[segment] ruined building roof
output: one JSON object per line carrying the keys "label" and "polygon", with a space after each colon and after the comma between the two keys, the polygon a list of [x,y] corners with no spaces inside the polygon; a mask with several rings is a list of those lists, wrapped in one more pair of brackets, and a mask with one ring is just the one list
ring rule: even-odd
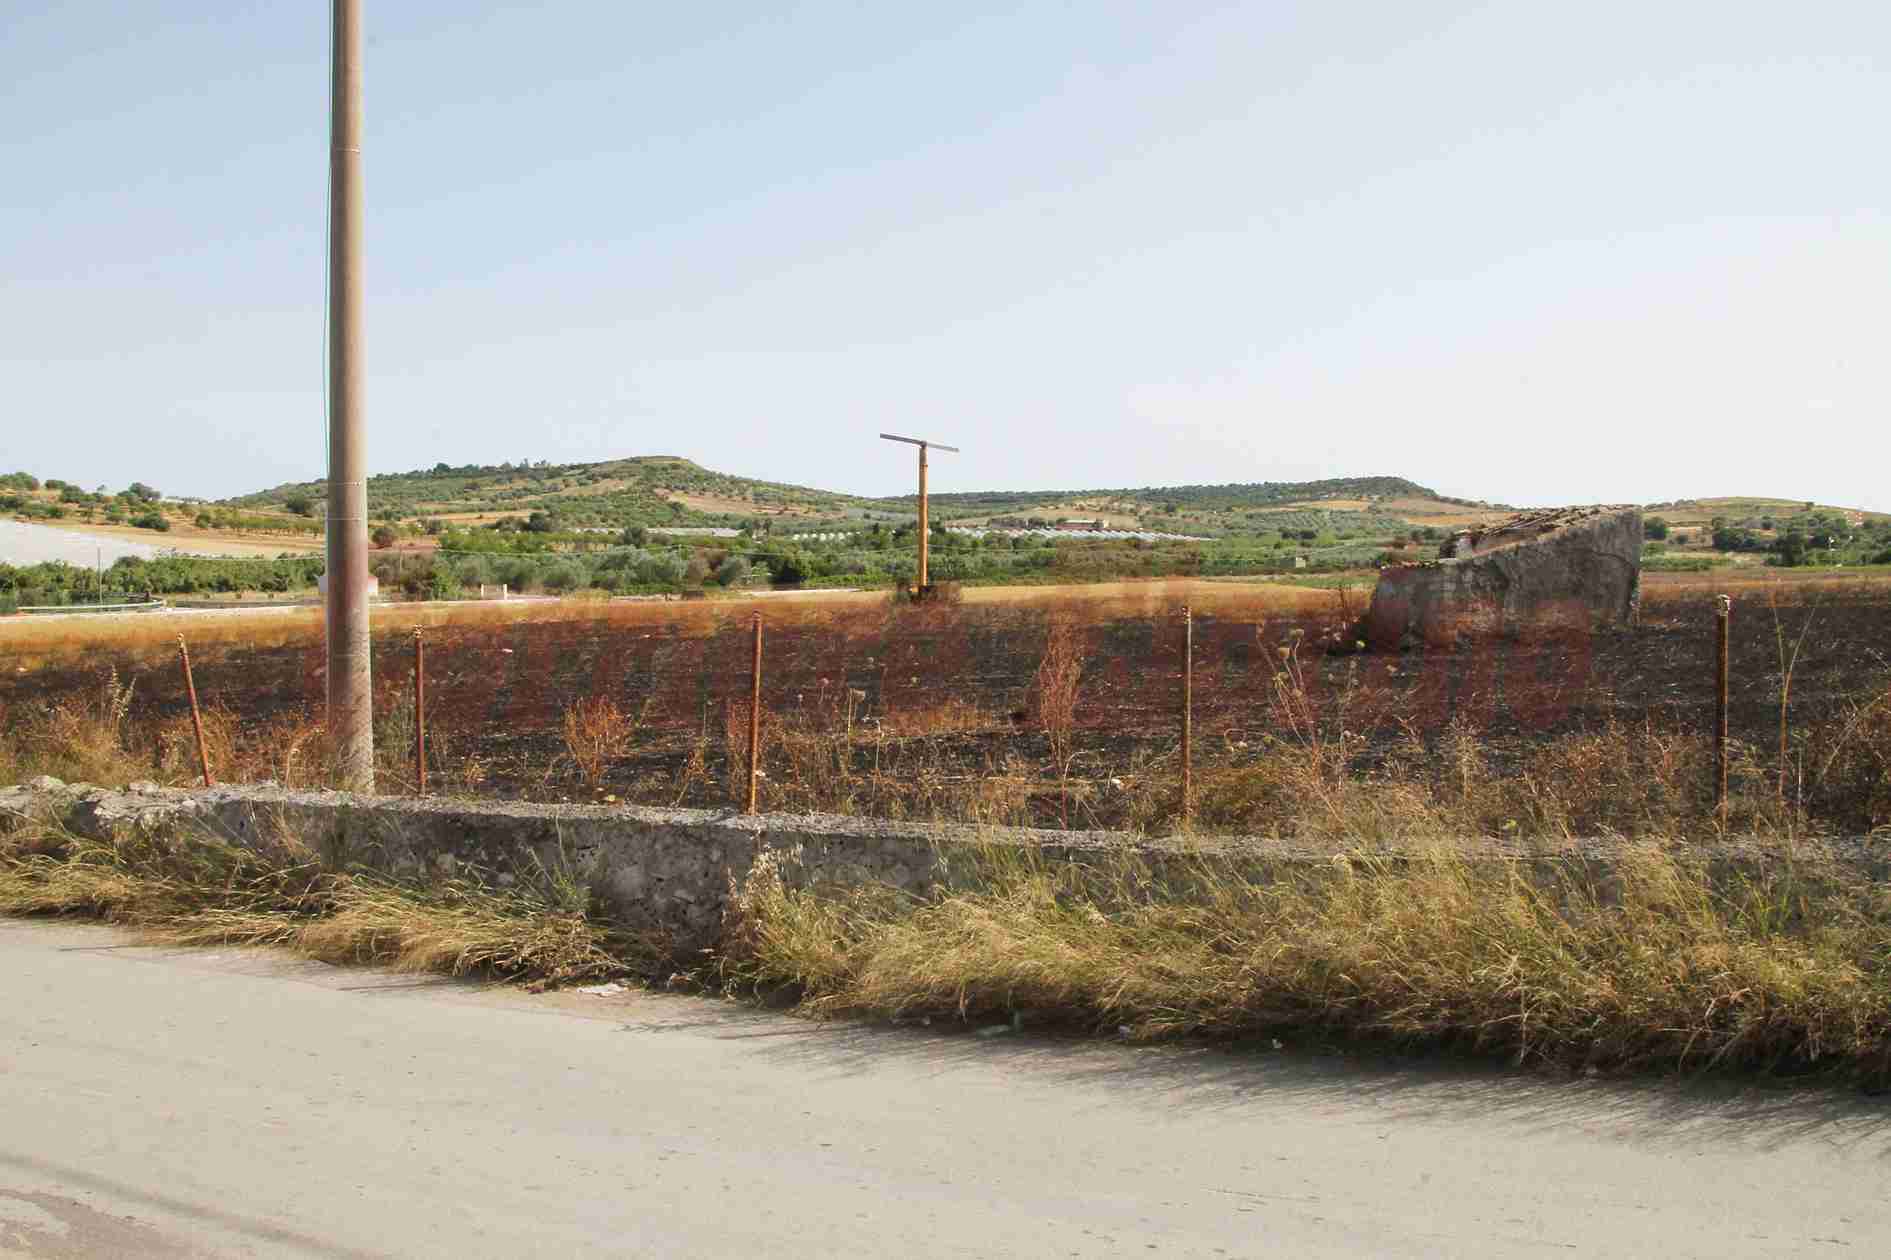
{"label": "ruined building roof", "polygon": [[1501,548],[1539,540],[1568,528],[1606,517],[1639,510],[1629,505],[1591,505],[1523,511],[1491,527],[1458,531],[1448,548],[1451,558],[1462,558],[1483,554]]}

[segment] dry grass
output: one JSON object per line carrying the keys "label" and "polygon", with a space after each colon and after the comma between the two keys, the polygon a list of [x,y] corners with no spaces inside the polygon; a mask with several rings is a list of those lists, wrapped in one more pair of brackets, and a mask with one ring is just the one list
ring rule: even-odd
{"label": "dry grass", "polygon": [[1068,782],[1072,765],[1074,722],[1083,666],[1083,647],[1078,629],[1067,617],[1056,617],[1048,625],[1044,649],[1030,686],[1030,705],[1033,717],[1044,734],[1049,745],[1052,768],[1059,781],[1060,814],[1067,827],[1069,814]]}
{"label": "dry grass", "polygon": [[994,720],[976,701],[960,696],[946,695],[929,704],[902,706],[873,718],[876,729],[888,736],[902,738],[972,733],[990,729]]}
{"label": "dry grass", "polygon": [[[381,604],[372,609],[376,634],[425,629],[471,629],[571,622],[603,622],[623,630],[659,628],[699,637],[747,620],[759,609],[770,627],[823,626],[845,619],[877,619],[886,613],[884,591],[810,592],[768,597],[736,596],[699,602],[526,599],[430,604]],[[17,670],[82,662],[90,652],[109,650],[169,658],[179,631],[187,633],[194,654],[222,646],[261,648],[320,644],[324,628],[319,607],[287,607],[255,611],[218,611],[0,619],[0,646]],[[1280,583],[1153,579],[1078,586],[971,587],[964,590],[964,608],[986,612],[1059,608],[1085,622],[1171,612],[1188,602],[1205,614],[1243,616],[1320,610],[1330,604],[1330,593]]]}
{"label": "dry grass", "polygon": [[[1184,599],[1204,612],[1196,660],[1196,829],[1353,841],[1389,834],[1631,835],[1692,836],[1723,830],[1705,803],[1703,620],[1699,591],[1652,592],[1643,629],[1615,638],[1574,632],[1492,648],[1383,657],[1329,655],[1365,594],[1239,583],[1154,581],[1105,587],[971,591],[961,607],[892,605],[880,595],[692,604],[498,604],[377,611],[390,668],[377,673],[381,788],[396,793],[412,787],[411,699],[396,622],[450,626],[430,659],[429,779],[433,790],[552,800],[588,783],[632,802],[713,806],[746,798],[747,608],[765,606],[771,628],[764,686],[763,805],[912,819],[1167,831],[1176,827],[1178,764],[1170,625]],[[1890,737],[1877,719],[1883,595],[1848,597],[1844,586],[1773,579],[1764,592],[1779,611],[1775,626],[1757,606],[1738,624],[1733,825],[1789,834],[1809,829],[1864,831],[1891,824],[1891,795],[1880,785]],[[0,779],[50,773],[67,780],[188,782],[197,777],[168,618],[152,618],[152,660],[90,644],[87,666],[11,675],[0,693]],[[244,625],[282,637],[304,614],[211,616],[193,644],[217,779],[325,786],[319,650],[244,640]],[[571,701],[604,696],[636,713],[636,747],[620,753],[587,738]],[[137,683],[130,719],[114,720],[93,696],[107,662]],[[1041,705],[1044,670],[1070,672],[1071,704]],[[1060,666],[1043,652],[1051,632],[1077,643]],[[60,634],[88,633],[101,623],[65,623]],[[8,623],[0,635],[48,628]]]}
{"label": "dry grass", "polygon": [[776,863],[762,864],[741,892],[726,973],[731,986],[790,987],[810,1013],[875,1017],[933,1015],[981,1022],[1022,1013],[1035,1023],[1072,1024],[1139,1037],[1184,1034],[1244,1035],[1288,1030],[1454,1046],[1525,1063],[1673,1069],[1838,1067],[1880,1083],[1891,1073],[1891,910],[1885,890],[1788,862],[1755,874],[1712,876],[1706,866],[1644,844],[1620,849],[1607,876],[1570,861],[1523,864],[1472,860],[1448,848],[1399,860],[1360,855],[1321,863],[1272,865],[1213,856],[1174,857],[1159,866],[1126,852],[1087,867],[995,851],[959,865],[959,888],[916,900],[886,887],[838,891],[797,888]]}
{"label": "dry grass", "polygon": [[1033,678],[1030,694],[1033,717],[1050,742],[1054,766],[1061,778],[1068,775],[1072,736],[1083,666],[1083,647],[1078,629],[1066,618],[1052,620],[1047,631],[1044,649]]}
{"label": "dry grass", "polygon": [[594,790],[599,788],[610,765],[628,752],[637,724],[634,717],[623,712],[611,698],[587,697],[566,708],[563,715],[562,728],[565,747],[588,787]]}
{"label": "dry grass", "polygon": [[20,706],[0,712],[0,779],[11,784],[43,773],[67,780],[124,783],[141,776],[145,764],[133,749],[134,738],[130,722],[135,685],[121,681],[115,669],[107,671],[88,691],[41,710]]}
{"label": "dry grass", "polygon": [[133,928],[149,941],[184,945],[231,944],[283,946],[308,957],[339,964],[373,964],[401,971],[488,975],[550,983],[626,973],[650,966],[657,953],[651,945],[600,920],[582,887],[563,874],[542,871],[501,890],[470,874],[421,886],[330,867],[290,839],[255,850],[203,834],[125,836],[109,842],[79,837],[36,823],[0,836],[0,914],[87,914]]}

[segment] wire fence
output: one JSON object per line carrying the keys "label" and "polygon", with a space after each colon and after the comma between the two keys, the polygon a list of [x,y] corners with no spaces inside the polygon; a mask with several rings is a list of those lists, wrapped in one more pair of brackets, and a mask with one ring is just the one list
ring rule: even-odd
{"label": "wire fence", "polygon": [[[1358,611],[1339,598],[1318,610],[1183,609],[1089,617],[1053,607],[949,606],[671,616],[647,605],[635,616],[600,615],[376,633],[373,660],[381,791],[420,791],[419,764],[433,792],[737,807],[815,808],[1069,824],[1122,821],[1131,805],[1104,806],[1112,793],[1158,797],[1161,818],[1187,820],[1202,788],[1190,771],[1242,766],[1280,746],[1336,750],[1356,774],[1470,732],[1497,766],[1524,765],[1529,749],[1572,732],[1625,729],[1635,741],[1678,730],[1764,754],[1781,791],[1806,773],[1802,732],[1883,690],[1891,627],[1882,595],[1772,612],[1748,599],[1732,616],[1723,727],[1714,600],[1708,593],[1650,611],[1633,631],[1565,623],[1488,636],[1445,650],[1375,655],[1348,637]],[[194,653],[206,748],[172,764],[182,778],[202,759],[217,778],[317,782],[325,660],[320,640],[296,643],[212,642]],[[80,691],[108,667],[135,681],[135,720],[161,725],[190,708],[185,679],[161,662],[101,652],[84,662],[0,681],[0,704]],[[1046,669],[1061,635],[1072,661],[1065,684]],[[1725,793],[1710,773],[1702,771],[1703,791]]]}

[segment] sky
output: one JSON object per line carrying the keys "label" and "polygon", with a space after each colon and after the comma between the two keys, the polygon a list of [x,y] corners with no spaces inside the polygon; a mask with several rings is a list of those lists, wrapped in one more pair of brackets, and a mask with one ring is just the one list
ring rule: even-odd
{"label": "sky", "polygon": [[[1891,4],[1725,0],[1445,2],[689,5],[366,0],[367,407],[370,469],[676,454],[720,471],[864,494],[909,493],[912,454],[875,438],[884,429],[963,446],[933,459],[934,490],[1138,486],[1400,474],[1449,495],[1533,505],[1752,493],[1890,511],[1891,176],[1882,129],[1891,112]],[[328,5],[315,0],[173,5],[7,0],[0,13],[0,465],[80,482],[221,497],[322,475]]]}

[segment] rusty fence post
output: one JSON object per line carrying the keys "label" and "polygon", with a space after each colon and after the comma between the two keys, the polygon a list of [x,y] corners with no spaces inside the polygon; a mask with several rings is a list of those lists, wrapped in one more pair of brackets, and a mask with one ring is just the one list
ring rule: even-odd
{"label": "rusty fence post", "polygon": [[203,785],[207,788],[213,786],[204,733],[187,645],[181,634],[178,638],[181,664],[187,691],[200,763]]}
{"label": "rusty fence post", "polygon": [[1185,605],[1182,611],[1184,625],[1181,712],[1181,815],[1185,825],[1191,822],[1193,809],[1192,764],[1193,619],[1191,607]]}
{"label": "rusty fence post", "polygon": [[762,614],[757,610],[753,615],[753,657],[751,675],[751,703],[749,717],[748,778],[746,812],[751,815],[758,813],[762,661],[763,635]]}
{"label": "rusty fence post", "polygon": [[416,627],[414,631],[414,683],[415,727],[414,732],[417,793],[424,796],[427,792],[426,773],[425,705],[424,674],[424,642],[421,628]]}
{"label": "rusty fence post", "polygon": [[1729,784],[1728,746],[1729,736],[1729,688],[1730,684],[1729,651],[1731,598],[1724,594],[1717,597],[1716,622],[1717,649],[1716,654],[1715,795],[1717,815],[1724,825],[1727,816]]}

